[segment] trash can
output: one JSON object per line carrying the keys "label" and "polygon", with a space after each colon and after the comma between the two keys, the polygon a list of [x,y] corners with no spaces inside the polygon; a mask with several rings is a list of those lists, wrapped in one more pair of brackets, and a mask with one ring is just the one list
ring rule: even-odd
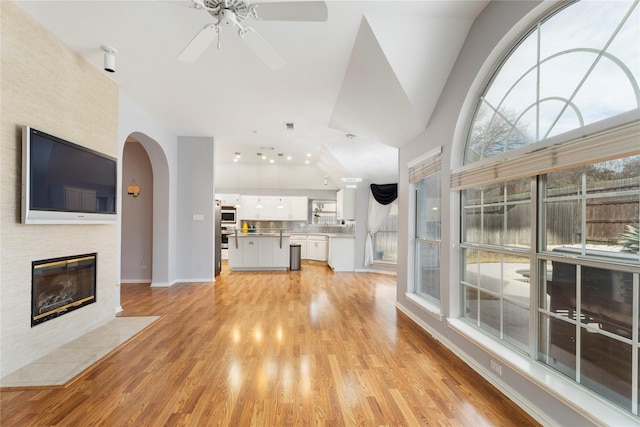
{"label": "trash can", "polygon": [[290,270],[292,271],[296,270],[300,270],[301,266],[301,244],[290,244]]}

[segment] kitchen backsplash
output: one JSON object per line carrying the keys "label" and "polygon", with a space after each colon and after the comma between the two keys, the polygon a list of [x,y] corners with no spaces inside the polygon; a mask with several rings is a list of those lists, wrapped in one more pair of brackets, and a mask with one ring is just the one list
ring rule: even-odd
{"label": "kitchen backsplash", "polygon": [[240,226],[246,222],[249,226],[253,225],[256,229],[267,228],[282,228],[287,229],[294,233],[322,233],[345,234],[353,235],[355,231],[355,222],[349,222],[344,225],[309,224],[299,221],[272,221],[240,220]]}

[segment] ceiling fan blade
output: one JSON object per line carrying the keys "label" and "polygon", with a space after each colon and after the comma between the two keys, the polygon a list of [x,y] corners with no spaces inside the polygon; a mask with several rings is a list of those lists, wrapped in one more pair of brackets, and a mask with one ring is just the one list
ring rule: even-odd
{"label": "ceiling fan blade", "polygon": [[200,30],[184,49],[183,49],[178,56],[178,60],[186,62],[193,62],[197,60],[208,46],[209,46],[217,36],[217,32],[215,24],[208,24]]}
{"label": "ceiling fan blade", "polygon": [[266,20],[291,21],[302,21],[325,22],[328,16],[326,3],[323,1],[301,1],[299,2],[288,2],[256,3],[251,6],[255,7],[256,13],[259,19]]}
{"label": "ceiling fan blade", "polygon": [[252,29],[249,29],[241,35],[242,40],[249,46],[264,63],[273,71],[283,68],[286,63],[282,57],[278,54],[268,42]]}

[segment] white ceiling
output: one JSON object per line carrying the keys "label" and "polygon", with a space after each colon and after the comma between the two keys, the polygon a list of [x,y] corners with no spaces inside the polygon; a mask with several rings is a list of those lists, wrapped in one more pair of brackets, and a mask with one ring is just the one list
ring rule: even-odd
{"label": "white ceiling", "polygon": [[[471,24],[489,0],[403,1],[327,1],[328,22],[255,21],[248,18],[242,24],[253,27],[286,61],[286,67],[271,72],[240,39],[235,29],[222,28],[219,51],[214,42],[195,63],[177,61],[177,55],[203,26],[216,21],[207,11],[188,8],[190,1],[16,1],[19,5],[62,41],[98,68],[103,69],[103,44],[117,48],[115,73],[107,75],[119,84],[122,91],[178,135],[214,137],[216,148],[216,166],[228,171],[235,152],[242,153],[241,163],[262,162],[255,153],[262,152],[286,164],[293,175],[299,175],[306,159],[310,161],[311,176],[326,176],[337,187],[342,176],[356,176],[368,179],[394,179],[397,173],[397,149],[424,130]],[[227,188],[233,187],[233,176],[217,176],[217,185]],[[283,172],[280,180],[294,186],[301,181]],[[287,122],[295,124],[294,131],[284,129]],[[283,160],[276,153],[293,156],[291,160]],[[348,140],[346,133],[356,134],[356,138]]]}

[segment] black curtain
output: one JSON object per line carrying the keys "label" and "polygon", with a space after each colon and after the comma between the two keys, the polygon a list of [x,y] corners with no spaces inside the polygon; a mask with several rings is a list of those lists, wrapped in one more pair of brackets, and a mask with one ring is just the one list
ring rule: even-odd
{"label": "black curtain", "polygon": [[375,199],[378,203],[383,205],[387,205],[391,203],[397,199],[397,183],[395,184],[384,184],[380,185],[372,184],[370,185],[371,191]]}

